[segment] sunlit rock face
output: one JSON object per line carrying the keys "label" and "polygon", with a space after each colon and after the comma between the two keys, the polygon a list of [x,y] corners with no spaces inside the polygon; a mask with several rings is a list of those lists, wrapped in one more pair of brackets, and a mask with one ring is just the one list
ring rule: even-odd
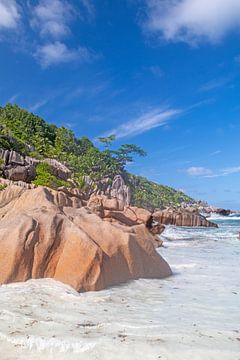
{"label": "sunlit rock face", "polygon": [[48,163],[54,175],[59,178],[66,181],[70,178],[71,172],[67,166],[60,162],[55,159],[49,159],[39,160],[28,156],[24,156],[20,154],[13,150],[8,150],[0,148],[0,159],[3,163],[3,173],[6,179],[14,181],[21,181],[30,183],[31,181],[35,179],[36,175],[36,168],[35,170],[36,165],[42,162]]}
{"label": "sunlit rock face", "polygon": [[194,208],[194,211],[193,211],[185,209],[174,210],[176,209],[166,208],[168,209],[160,210],[154,212],[153,217],[154,220],[162,224],[169,225],[183,226],[192,227],[218,227],[218,225],[212,222],[207,220],[204,216],[200,215]]}
{"label": "sunlit rock face", "polygon": [[164,259],[155,250],[155,238],[143,222],[137,225],[113,223],[102,218],[83,205],[82,199],[74,193],[68,193],[61,191],[56,191],[41,187],[33,189],[26,189],[20,186],[10,185],[0,193],[0,255],[0,283],[8,283],[18,281],[25,281],[31,278],[53,278],[70,285],[78,291],[99,290],[109,286],[127,281],[131,279],[146,278],[161,278],[171,275],[171,269]]}

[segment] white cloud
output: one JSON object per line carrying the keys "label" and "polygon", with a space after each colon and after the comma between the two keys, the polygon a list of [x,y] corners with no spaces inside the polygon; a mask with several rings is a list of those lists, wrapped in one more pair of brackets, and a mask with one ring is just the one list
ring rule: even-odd
{"label": "white cloud", "polygon": [[74,61],[87,61],[91,58],[91,54],[86,48],[82,47],[75,49],[71,49],[67,47],[64,43],[57,41],[57,42],[46,44],[42,46],[39,46],[35,54],[35,56],[44,69],[52,65]]}
{"label": "white cloud", "polygon": [[71,31],[68,25],[73,16],[74,12],[73,8],[70,3],[64,0],[40,0],[38,4],[33,8],[33,17],[31,22],[33,27],[39,31],[41,36],[49,37],[50,36],[55,39],[59,39],[69,34]]}
{"label": "white cloud", "polygon": [[157,0],[145,0],[147,11],[147,19],[145,23],[145,28],[149,31],[155,33],[156,35],[169,41],[180,41],[195,45],[205,41],[212,43],[217,43],[228,33],[240,27],[240,0],[165,0],[161,1]]}
{"label": "white cloud", "polygon": [[231,167],[223,169],[221,172],[222,172],[222,176],[226,176],[232,174],[240,173],[240,166],[234,166],[236,167]]}
{"label": "white cloud", "polygon": [[[32,11],[31,25],[40,35],[44,42],[42,45],[38,45],[34,53],[34,55],[43,68],[46,68],[52,65],[74,61],[85,61],[96,58],[96,54],[94,54],[86,48],[81,46],[74,48],[69,47],[66,42],[61,39],[71,35],[71,30],[70,26],[72,21],[77,17],[83,18],[82,17],[77,8],[74,7],[74,2],[67,0],[38,0],[37,5],[31,7]],[[81,4],[88,16],[93,16],[94,8],[90,0],[80,0]]]}
{"label": "white cloud", "polygon": [[129,121],[122,124],[116,128],[108,131],[107,135],[111,134],[115,134],[117,138],[122,138],[126,137],[133,136],[143,133],[157,127],[165,125],[169,121],[174,117],[182,113],[182,110],[176,109],[170,109],[166,110],[158,109],[154,110],[146,113],[135,119]]}
{"label": "white cloud", "polygon": [[15,0],[0,0],[0,29],[13,29],[17,28],[20,18],[20,13],[17,4]]}
{"label": "white cloud", "polygon": [[[32,56],[45,68],[55,64],[66,63],[72,61],[86,61],[96,59],[100,56],[83,46],[76,46],[73,48],[68,45],[66,38],[72,34],[71,24],[77,18],[83,20],[87,17],[88,19],[93,17],[95,13],[95,9],[92,0],[78,0],[80,7],[76,6],[73,0],[18,0],[0,0],[0,41],[12,41],[12,44],[20,43],[20,48]],[[35,33],[35,37],[30,43],[28,34],[31,27]],[[15,30],[14,37],[6,37],[5,30]],[[16,100],[14,96],[10,101]]]}
{"label": "white cloud", "polygon": [[186,170],[186,171],[188,175],[192,176],[196,176],[211,175],[212,173],[213,172],[209,169],[204,167],[191,167]]}

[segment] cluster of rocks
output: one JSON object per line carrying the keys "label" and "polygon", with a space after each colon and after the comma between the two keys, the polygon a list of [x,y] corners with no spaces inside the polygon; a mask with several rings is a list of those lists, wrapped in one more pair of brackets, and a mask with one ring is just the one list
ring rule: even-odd
{"label": "cluster of rocks", "polygon": [[24,157],[16,152],[12,150],[11,151],[2,149],[0,149],[0,159],[1,159],[3,163],[1,167],[2,167],[2,171],[4,176],[8,179],[14,181],[18,181],[29,182],[33,180],[35,180],[34,179],[36,175],[35,166],[39,161],[35,159],[28,157]]}
{"label": "cluster of rocks", "polygon": [[[121,176],[116,176],[108,189],[98,188],[90,196],[79,189],[61,187],[55,190],[21,181],[15,182],[8,179],[1,179],[1,183],[7,187],[0,192],[0,283],[7,283],[17,281],[25,281],[31,278],[39,278],[50,277],[68,284],[80,291],[97,290],[132,279],[145,278],[161,278],[171,275],[171,268],[155,249],[163,243],[158,236],[164,231],[165,225],[217,227],[217,225],[210,222],[195,209],[190,208],[178,210],[174,209],[157,210],[153,212],[130,205],[130,193]],[[6,162],[17,161],[12,155]]]}
{"label": "cluster of rocks", "polygon": [[197,209],[191,208],[179,209],[165,208],[167,209],[159,210],[155,211],[153,215],[153,220],[166,225],[184,226],[189,227],[218,227],[218,225],[208,220],[204,216],[199,213]]}
{"label": "cluster of rocks", "polygon": [[97,290],[132,279],[145,278],[161,278],[171,275],[171,270],[168,264],[156,251],[156,238],[152,224],[151,215],[143,209],[127,207],[121,211],[122,205],[116,198],[112,199],[99,195],[93,195],[87,203],[84,196],[75,190],[60,189],[56,191],[40,186],[36,188],[30,189],[10,184],[0,194],[0,283],[6,283],[20,281],[25,281],[31,278],[41,278],[50,277],[70,285],[79,291]]}
{"label": "cluster of rocks", "polygon": [[58,161],[54,159],[48,159],[40,160],[30,157],[21,155],[15,151],[9,150],[0,149],[0,158],[3,162],[2,166],[2,170],[3,176],[7,179],[14,181],[20,181],[29,183],[35,179],[36,175],[36,165],[41,162],[45,162],[49,164],[52,170],[54,175],[61,179],[66,181],[71,175],[71,171],[65,165]]}
{"label": "cluster of rocks", "polygon": [[141,208],[135,207],[128,205],[123,206],[123,203],[116,198],[108,198],[107,196],[103,195],[92,194],[88,202],[87,203],[87,207],[94,213],[106,221],[116,225],[117,226],[126,226],[126,225],[130,227],[138,225],[143,224],[153,236],[153,242],[156,247],[161,246],[162,242],[158,236],[165,230],[165,226],[160,223],[153,220],[153,214],[149,211],[145,209]]}
{"label": "cluster of rocks", "polygon": [[223,216],[228,216],[233,213],[230,209],[216,208],[218,207],[209,206],[205,206],[207,207],[199,207],[198,210],[200,212],[203,214],[210,215],[212,213],[214,213]]}
{"label": "cluster of rocks", "polygon": [[99,181],[95,182],[88,176],[84,176],[84,184],[85,182],[84,190],[87,196],[89,197],[93,194],[101,195],[105,195],[110,198],[116,198],[125,205],[129,205],[131,201],[131,192],[129,186],[127,186],[122,176],[120,175],[116,175],[113,179],[109,177],[104,178]]}
{"label": "cluster of rocks", "polygon": [[72,173],[70,169],[67,166],[60,162],[55,159],[54,159],[47,158],[42,161],[45,162],[49,164],[52,170],[54,175],[59,178],[65,181],[66,181],[71,178]]}

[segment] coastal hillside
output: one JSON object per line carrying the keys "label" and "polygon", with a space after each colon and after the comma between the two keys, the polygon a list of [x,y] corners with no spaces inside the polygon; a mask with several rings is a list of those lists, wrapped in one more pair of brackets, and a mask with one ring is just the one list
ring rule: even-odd
{"label": "coastal hillside", "polygon": [[[174,207],[178,207],[183,204],[192,204],[196,201],[183,193],[166,186],[161,185],[148,180],[142,177],[131,174],[126,171],[126,165],[134,160],[135,156],[145,156],[145,151],[133,144],[122,144],[118,150],[111,150],[111,145],[115,138],[114,135],[104,138],[99,138],[99,142],[102,146],[103,150],[96,147],[90,139],[86,137],[77,138],[72,131],[64,127],[59,127],[53,124],[49,124],[39,117],[15,105],[8,104],[4,107],[0,107],[0,148],[4,150],[12,150],[24,156],[30,157],[40,161],[36,165],[36,172],[29,177],[28,182],[32,182],[38,185],[43,185],[54,189],[61,186],[70,187],[78,187],[85,190],[89,184],[89,179],[94,184],[99,182],[106,181],[110,184],[116,175],[121,174],[131,191],[131,204],[135,206],[142,207],[149,209],[160,208],[169,206]],[[54,159],[61,162],[69,171],[68,176],[63,178],[54,173],[48,163],[42,163],[43,159]]]}
{"label": "coastal hillside", "polygon": [[137,176],[129,173],[129,179],[130,187],[132,190],[132,203],[134,206],[143,207],[152,210],[156,208],[175,207],[179,207],[184,204],[192,205],[196,203],[196,201],[185,194],[170,187],[161,185],[157,183],[151,181],[141,176]]}

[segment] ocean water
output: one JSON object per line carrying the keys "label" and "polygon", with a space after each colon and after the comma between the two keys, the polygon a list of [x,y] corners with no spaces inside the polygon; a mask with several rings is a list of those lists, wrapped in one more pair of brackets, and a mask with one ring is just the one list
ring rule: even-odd
{"label": "ocean water", "polygon": [[96,359],[107,360],[119,359],[140,360],[166,359],[173,360],[240,360],[240,240],[238,236],[240,229],[240,218],[223,218],[215,216],[211,218],[219,224],[218,229],[168,227],[163,234],[164,246],[158,250],[171,265],[174,275],[164,280],[146,280],[142,279],[101,291],[79,294],[70,287],[50,279],[34,280],[22,283],[0,286],[0,360],[47,360],[51,359],[66,360]]}

